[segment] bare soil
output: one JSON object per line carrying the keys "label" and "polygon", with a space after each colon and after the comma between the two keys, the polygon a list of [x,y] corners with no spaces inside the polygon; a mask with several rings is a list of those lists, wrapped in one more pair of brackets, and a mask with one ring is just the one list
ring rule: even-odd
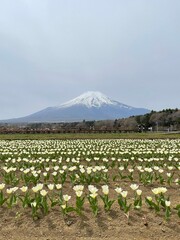
{"label": "bare soil", "polygon": [[157,215],[153,212],[148,210],[138,212],[134,210],[130,212],[129,221],[127,218],[119,209],[117,205],[113,210],[108,213],[101,211],[97,217],[93,216],[91,211],[87,209],[82,217],[72,215],[64,218],[58,209],[55,209],[45,216],[35,221],[33,221],[28,210],[21,212],[21,210],[17,208],[7,212],[7,209],[2,209],[0,215],[0,239],[19,240],[33,240],[37,239],[44,240],[71,239],[134,239],[132,240],[139,239],[171,239],[178,240],[180,235],[180,220],[173,215],[168,223],[164,220],[162,215]]}
{"label": "bare soil", "polygon": [[[99,213],[97,217],[94,216],[87,201],[85,203],[83,215],[79,217],[76,213],[71,213],[67,216],[63,217],[59,207],[57,206],[51,210],[46,216],[41,215],[38,220],[33,220],[31,214],[31,209],[23,209],[19,206],[16,206],[11,209],[9,209],[5,206],[0,209],[0,240],[8,239],[9,240],[48,240],[71,239],[122,239],[137,240],[148,239],[160,240],[171,239],[176,240],[180,239],[180,220],[175,210],[172,210],[172,214],[169,221],[165,220],[163,211],[157,215],[153,210],[148,209],[144,202],[142,210],[131,210],[130,212],[129,219],[119,208],[117,201],[114,203],[110,212],[105,212],[103,208],[103,203],[101,199],[99,199]],[[179,198],[177,188],[169,188],[168,191],[171,198],[172,202],[177,203]],[[142,186],[141,187],[144,196],[150,195],[151,186],[146,187]],[[127,181],[120,184],[123,188],[128,190],[130,183]],[[74,194],[72,190],[65,187],[65,192],[71,195]],[[111,188],[111,198],[117,198],[116,194]],[[129,198],[131,200],[133,192],[129,192]],[[73,204],[72,199],[69,204]]]}

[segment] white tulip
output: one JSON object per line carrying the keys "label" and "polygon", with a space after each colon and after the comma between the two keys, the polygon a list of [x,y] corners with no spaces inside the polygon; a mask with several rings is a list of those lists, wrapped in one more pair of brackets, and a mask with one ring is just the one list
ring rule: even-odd
{"label": "white tulip", "polygon": [[63,195],[63,198],[65,202],[68,202],[71,198],[71,196],[70,196],[66,194],[67,195]]}
{"label": "white tulip", "polygon": [[24,186],[19,189],[23,192],[26,192],[28,189],[28,187],[26,186]]}
{"label": "white tulip", "polygon": [[2,182],[0,185],[0,190],[3,190],[5,186],[4,182],[3,184]]}
{"label": "white tulip", "polygon": [[115,187],[115,191],[119,194],[121,194],[122,190],[122,188],[121,187],[117,187],[116,189]]}
{"label": "white tulip", "polygon": [[94,199],[95,198],[96,198],[98,194],[95,192],[93,193],[92,194],[91,192],[90,197]]}
{"label": "white tulip", "polygon": [[122,191],[121,194],[123,198],[126,198],[128,193],[127,191]]}
{"label": "white tulip", "polygon": [[139,186],[140,185],[135,184],[131,184],[130,186],[132,190],[137,190]]}
{"label": "white tulip", "polygon": [[145,197],[150,201],[152,201],[152,197],[150,196]]}
{"label": "white tulip", "polygon": [[152,192],[156,195],[160,193],[159,190],[159,188],[154,188],[153,190],[152,188]]}
{"label": "white tulip", "polygon": [[91,193],[94,193],[98,191],[98,190],[95,186],[91,185],[90,186],[89,184],[88,189]]}
{"label": "white tulip", "polygon": [[136,191],[137,195],[141,196],[140,195],[142,194],[142,190],[138,189]]}
{"label": "white tulip", "polygon": [[83,193],[83,191],[79,190],[75,192],[77,197],[81,197]]}
{"label": "white tulip", "polygon": [[169,207],[171,203],[171,202],[166,200],[165,203],[166,206]]}
{"label": "white tulip", "polygon": [[56,189],[58,190],[62,188],[62,184],[56,184]]}
{"label": "white tulip", "polygon": [[31,206],[36,207],[37,205],[37,203],[35,201],[31,203]]}
{"label": "white tulip", "polygon": [[47,191],[43,189],[43,190],[40,191],[40,193],[42,196],[46,196],[48,192]]}
{"label": "white tulip", "polygon": [[110,194],[109,193],[109,186],[107,185],[103,185],[102,188],[102,192],[106,195]]}
{"label": "white tulip", "polygon": [[51,184],[47,185],[47,186],[49,190],[53,190],[54,188],[54,184]]}

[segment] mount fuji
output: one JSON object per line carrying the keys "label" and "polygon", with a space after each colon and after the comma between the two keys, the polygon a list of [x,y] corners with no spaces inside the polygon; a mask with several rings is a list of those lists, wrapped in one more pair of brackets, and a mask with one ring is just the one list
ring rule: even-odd
{"label": "mount fuji", "polygon": [[138,108],[132,107],[111,99],[102,93],[98,92],[89,91],[73,99],[58,106],[50,107],[44,109],[35,113],[24,117],[4,120],[0,122],[13,123],[22,123],[45,122],[75,122],[85,120],[89,121],[98,120],[109,120],[128,117],[134,115],[141,115],[150,112],[148,109],[142,108]]}

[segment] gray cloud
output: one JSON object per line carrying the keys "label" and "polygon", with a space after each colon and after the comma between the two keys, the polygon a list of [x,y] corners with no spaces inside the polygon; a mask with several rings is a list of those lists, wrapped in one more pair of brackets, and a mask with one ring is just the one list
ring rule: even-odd
{"label": "gray cloud", "polygon": [[78,95],[88,90],[98,90],[119,101],[134,106],[158,110],[164,108],[179,107],[180,71],[180,30],[180,1],[158,0],[147,1],[143,0],[97,0],[7,0],[0,2],[0,114],[0,119],[23,116],[49,106],[57,105]]}

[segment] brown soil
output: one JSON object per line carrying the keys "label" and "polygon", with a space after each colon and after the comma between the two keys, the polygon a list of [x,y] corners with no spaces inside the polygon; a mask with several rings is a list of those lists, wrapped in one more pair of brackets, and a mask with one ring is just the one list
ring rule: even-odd
{"label": "brown soil", "polygon": [[[173,216],[169,222],[164,221],[162,216],[157,216],[154,212],[146,211],[137,212],[132,210],[129,219],[116,206],[109,214],[101,211],[96,219],[89,210],[85,211],[85,214],[81,217],[73,215],[63,218],[58,209],[51,212],[46,216],[35,221],[33,221],[28,211],[21,213],[20,209],[9,211],[3,209],[0,214],[1,219],[0,226],[0,239],[27,240],[33,240],[37,239],[44,240],[71,239],[141,239],[179,239],[180,229],[180,222],[177,217]],[[18,211],[19,215],[16,215]]]}
{"label": "brown soil", "polygon": [[[103,208],[103,204],[101,200],[99,200],[99,205],[100,207],[98,216],[95,217],[90,209],[87,200],[85,203],[83,215],[79,216],[74,213],[70,214],[64,218],[58,206],[50,210],[49,214],[45,216],[40,216],[40,219],[34,221],[32,218],[30,209],[23,209],[17,206],[12,208],[12,210],[6,207],[0,208],[0,240],[8,239],[11,240],[48,240],[71,239],[128,239],[132,240],[139,239],[137,240],[148,239],[172,239],[174,240],[179,239],[180,233],[180,220],[175,210],[172,210],[172,214],[169,222],[165,221],[163,211],[158,215],[152,210],[148,209],[144,202],[143,207],[140,211],[135,210],[131,210],[129,218],[120,210],[117,202],[114,203],[110,212],[106,213]],[[178,198],[178,189],[170,188],[168,191],[173,202],[177,202]],[[143,191],[143,195],[147,196],[150,192],[151,187],[146,187],[140,186]],[[129,190],[129,188],[130,182],[123,183],[123,188]],[[115,197],[116,193],[111,189],[111,197]],[[73,195],[72,189],[70,192],[66,187],[66,193]],[[131,192],[129,191],[129,197],[132,198],[132,189]],[[71,200],[69,204],[72,204]]]}

